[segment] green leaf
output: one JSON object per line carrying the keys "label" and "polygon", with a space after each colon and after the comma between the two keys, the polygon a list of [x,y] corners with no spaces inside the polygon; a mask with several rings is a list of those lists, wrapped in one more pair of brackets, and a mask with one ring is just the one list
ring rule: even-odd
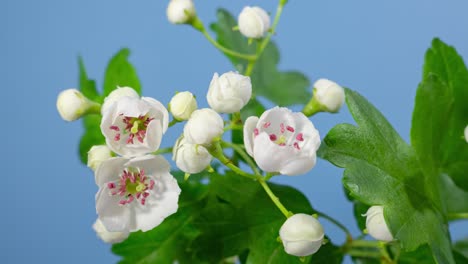
{"label": "green leaf", "polygon": [[392,233],[401,243],[403,249],[407,251],[416,250],[420,245],[428,244],[435,260],[441,263],[454,263],[450,243],[445,216],[442,211],[437,178],[430,174],[424,174],[420,167],[419,162],[412,148],[406,144],[379,111],[364,98],[356,92],[346,89],[346,101],[349,109],[357,125],[341,124],[334,127],[325,138],[323,146],[320,151],[320,155],[334,164],[345,169],[343,182],[345,186],[356,199],[368,205],[383,205],[385,217]]}
{"label": "green leaf", "polygon": [[467,237],[464,239],[456,242],[454,246],[455,250],[459,252],[459,253],[463,255],[467,258],[468,258],[468,237]]}
{"label": "green leaf", "polygon": [[[251,76],[252,83],[255,95],[264,96],[276,104],[282,106],[286,106],[296,104],[305,104],[311,97],[309,79],[303,74],[296,71],[281,71],[277,68],[280,58],[278,49],[274,42],[270,42],[257,62]],[[227,11],[223,9],[219,9],[217,13],[218,22],[210,26],[217,35],[217,41],[227,48],[246,54],[255,54],[256,50],[255,44],[249,45],[246,38],[242,36],[240,32],[232,30],[237,24],[236,19]],[[236,69],[240,72],[244,72],[247,66],[247,61],[226,54]]]}
{"label": "green leaf", "polygon": [[141,94],[141,86],[135,69],[132,65],[128,60],[128,56],[130,55],[130,49],[124,48],[117,53],[110,61],[107,67],[105,75],[104,84],[104,96],[106,96],[118,87],[128,86],[134,89],[137,93]]}
{"label": "green leaf", "polygon": [[91,147],[95,145],[100,145],[105,144],[105,138],[102,134],[100,129],[101,115],[88,115],[83,118],[83,123],[85,131],[80,140],[79,147],[79,154],[81,162],[86,165],[87,163],[88,156],[87,154]]}
{"label": "green leaf", "polygon": [[89,99],[93,101],[101,103],[102,102],[102,98],[99,94],[96,88],[96,84],[94,80],[89,79],[86,72],[85,67],[83,60],[81,56],[80,55],[78,59],[79,67],[79,83],[80,91]]}

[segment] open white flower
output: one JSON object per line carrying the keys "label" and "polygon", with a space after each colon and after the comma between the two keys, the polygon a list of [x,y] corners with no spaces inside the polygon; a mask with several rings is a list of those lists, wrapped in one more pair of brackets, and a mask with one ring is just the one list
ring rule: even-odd
{"label": "open white flower", "polygon": [[194,17],[196,12],[194,4],[192,0],[171,0],[169,3],[166,11],[168,19],[171,23],[176,24],[182,24],[190,22],[190,20]]}
{"label": "open white flower", "polygon": [[393,237],[386,223],[383,212],[383,206],[371,206],[365,214],[366,218],[366,227],[368,234],[377,240],[386,241],[392,241]]}
{"label": "open white flower", "polygon": [[96,145],[91,148],[88,152],[88,157],[87,166],[93,170],[94,172],[102,162],[112,157],[112,153],[110,149],[105,145]]}
{"label": "open white flower", "polygon": [[190,116],[197,108],[197,104],[196,100],[194,96],[191,92],[186,91],[184,92],[180,92],[173,96],[169,104],[170,111],[174,118],[180,121],[181,120],[188,120]]}
{"label": "open white flower", "polygon": [[313,254],[319,250],[323,242],[324,236],[324,231],[322,226],[317,219],[310,215],[300,213],[292,216],[287,219],[280,229],[280,236],[285,250],[288,254],[296,256],[305,256]]}
{"label": "open white flower", "polygon": [[314,168],[316,161],[316,152],[320,145],[320,137],[318,132],[310,120],[303,114],[299,112],[295,113],[288,109],[283,107],[275,107],[264,112],[260,118],[252,116],[247,119],[244,126],[244,142],[246,150],[250,156],[252,156],[260,168],[267,172],[278,172],[284,175],[294,175],[303,174]]}
{"label": "open white flower", "polygon": [[263,37],[266,32],[270,29],[270,18],[268,14],[265,10],[261,8],[256,6],[254,7],[246,6],[241,12],[238,17],[238,24],[240,32],[245,36],[249,38],[259,38]]}
{"label": "open white flower", "polygon": [[252,93],[252,87],[250,78],[248,76],[244,76],[238,73],[230,71],[219,76],[216,72],[213,77],[207,94],[207,100],[211,108],[220,113],[232,113],[240,111],[250,100]]}
{"label": "open white flower", "polygon": [[185,125],[184,130],[184,136],[187,141],[194,144],[211,144],[214,138],[222,135],[224,131],[224,125],[223,120],[219,114],[213,110],[208,108],[200,109],[194,111]]}
{"label": "open white flower", "polygon": [[334,82],[326,79],[320,79],[314,83],[314,97],[319,104],[323,107],[323,111],[334,113],[338,112],[341,107],[344,103],[345,95],[343,88]]}
{"label": "open white flower", "polygon": [[181,170],[187,173],[198,173],[202,171],[208,167],[211,163],[212,157],[206,149],[206,148],[200,145],[189,143],[182,135],[177,141],[173,149],[173,159],[176,163],[177,167]]}
{"label": "open white flower", "polygon": [[101,109],[101,113],[103,114],[108,110],[109,110],[110,106],[121,98],[124,97],[140,98],[139,94],[132,88],[130,87],[116,87],[118,88],[109,93],[109,94],[106,98],[105,96],[104,102]]}
{"label": "open white flower", "polygon": [[75,89],[68,89],[61,92],[60,93],[57,98],[56,105],[58,111],[63,120],[69,121],[73,121],[78,119],[88,112],[94,108],[99,109],[99,104],[93,102],[86,97],[79,91]]}
{"label": "open white flower", "polygon": [[104,242],[113,244],[114,243],[119,243],[123,241],[128,237],[130,233],[128,231],[124,232],[109,232],[99,219],[98,218],[92,226],[99,238],[104,241]]}
{"label": "open white flower", "polygon": [[147,231],[152,229],[159,224],[167,217],[177,211],[178,205],[178,198],[181,191],[176,181],[169,171],[170,167],[168,162],[162,156],[146,155],[130,159],[120,157],[112,158],[103,162],[96,171],[96,183],[99,187],[99,191],[96,195],[96,209],[99,219],[109,232],[133,232],[138,230]]}
{"label": "open white flower", "polygon": [[159,148],[163,134],[165,133],[168,127],[168,121],[169,117],[167,109],[158,101],[152,98],[147,97],[137,98],[126,96],[119,98],[110,106],[108,110],[103,113],[103,117],[101,123],[101,130],[106,139],[107,144],[111,150],[120,155],[127,157],[131,157],[141,155],[155,151]]}

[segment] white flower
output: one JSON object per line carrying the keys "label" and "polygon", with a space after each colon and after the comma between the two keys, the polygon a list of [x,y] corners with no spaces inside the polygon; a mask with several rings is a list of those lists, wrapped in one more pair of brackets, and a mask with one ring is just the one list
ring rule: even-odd
{"label": "white flower", "polygon": [[393,237],[386,223],[383,212],[383,206],[371,206],[365,214],[366,218],[366,227],[368,234],[377,240],[386,241],[392,241]]}
{"label": "white flower", "polygon": [[313,254],[321,247],[324,237],[324,231],[322,226],[317,219],[310,215],[300,213],[292,216],[287,219],[280,229],[280,237],[286,252],[291,255],[298,256],[305,256]]}
{"label": "white flower", "polygon": [[59,93],[56,104],[57,109],[60,115],[64,120],[69,121],[73,121],[78,119],[89,111],[94,108],[99,108],[99,104],[93,102],[87,98],[79,91],[75,89],[68,89]]}
{"label": "white flower", "polygon": [[202,171],[208,167],[211,163],[212,157],[206,149],[206,148],[200,145],[188,143],[182,135],[177,141],[173,149],[173,160],[175,161],[178,168],[187,173],[198,173]]}
{"label": "white flower", "polygon": [[244,76],[235,72],[228,72],[223,74],[219,78],[218,73],[214,73],[207,95],[207,100],[211,108],[220,113],[232,113],[240,111],[249,101],[252,94],[252,87],[250,78],[248,76]]}
{"label": "white flower", "polygon": [[194,111],[189,119],[185,125],[184,130],[184,136],[187,141],[194,144],[210,144],[214,138],[222,135],[224,131],[224,125],[223,120],[219,114],[213,110],[208,108],[200,109]]}
{"label": "white flower", "polygon": [[193,111],[197,110],[197,103],[195,98],[193,94],[187,91],[184,92],[181,92],[176,94],[171,100],[169,104],[170,111],[176,120],[188,120]]}
{"label": "white flower", "polygon": [[464,130],[464,136],[466,141],[468,142],[468,126],[466,126]]}
{"label": "white flower", "polygon": [[121,98],[126,96],[129,97],[137,98],[141,97],[139,95],[133,88],[129,87],[117,87],[117,89],[113,90],[104,100],[104,102],[101,109],[101,113],[104,114],[110,107],[113,103],[117,101]]}
{"label": "white flower", "polygon": [[312,122],[308,119],[301,112],[294,113],[289,109],[281,107],[276,107],[264,112],[260,118],[252,116],[247,119],[244,126],[244,145],[249,155],[253,157],[260,168],[267,172],[278,172],[284,175],[294,175],[303,174],[314,168],[316,161],[316,152],[320,145],[320,137]]}
{"label": "white flower", "polygon": [[168,127],[168,121],[169,117],[167,109],[158,101],[152,98],[146,97],[138,98],[123,96],[116,100],[103,115],[101,123],[101,130],[106,139],[106,143],[113,152],[126,157],[131,157],[140,155],[155,151],[159,148],[161,142],[162,136],[166,131]]}
{"label": "white flower", "polygon": [[270,17],[266,11],[259,7],[254,7],[246,6],[241,12],[238,17],[238,24],[240,32],[245,36],[249,38],[259,38],[263,37],[265,33],[269,30],[270,26]]}
{"label": "white flower", "polygon": [[99,218],[108,231],[113,232],[133,232],[139,230],[144,232],[152,229],[158,225],[167,217],[177,211],[178,205],[178,198],[181,191],[176,181],[169,171],[170,167],[168,162],[162,156],[146,155],[130,159],[120,157],[112,158],[103,162],[98,168],[96,172],[96,183],[99,187],[99,191],[96,195],[96,210]]}
{"label": "white flower", "polygon": [[335,113],[338,112],[342,105],[343,105],[345,96],[343,88],[337,84],[329,80],[325,79],[320,79],[314,83],[314,96],[317,102],[322,106],[324,111]]}
{"label": "white flower", "polygon": [[123,241],[129,236],[129,232],[128,231],[124,232],[109,232],[99,219],[98,218],[92,226],[99,238],[101,238],[104,242],[113,244],[114,243],[119,243]]}
{"label": "white flower", "polygon": [[194,4],[192,0],[171,0],[169,3],[166,11],[168,19],[171,23],[176,24],[182,24],[190,22],[190,21],[194,16],[195,18],[195,13],[196,13]]}
{"label": "white flower", "polygon": [[110,149],[105,145],[96,145],[91,148],[88,152],[88,159],[87,166],[93,170],[94,172],[102,162],[112,157],[112,153]]}

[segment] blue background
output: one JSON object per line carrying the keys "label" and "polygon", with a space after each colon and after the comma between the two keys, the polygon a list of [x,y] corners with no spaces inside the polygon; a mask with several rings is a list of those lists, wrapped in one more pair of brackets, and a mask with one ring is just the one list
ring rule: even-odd
{"label": "blue background", "polygon": [[[0,65],[2,129],[0,137],[3,145],[1,185],[2,197],[0,263],[115,263],[118,258],[110,253],[110,247],[97,239],[91,226],[96,217],[94,195],[97,190],[91,171],[80,163],[76,154],[78,140],[82,131],[81,122],[67,123],[60,119],[55,107],[56,97],[60,90],[77,86],[77,54],[83,55],[89,76],[102,85],[105,67],[110,57],[123,46],[132,49],[131,61],[137,69],[146,96],[152,96],[167,105],[175,90],[192,90],[198,97],[200,107],[208,106],[204,97],[213,73],[233,70],[228,61],[197,32],[187,26],[175,26],[168,23],[165,16],[167,1],[89,0],[72,1],[54,0],[1,0],[0,5],[0,49],[3,53]],[[281,50],[281,70],[297,69],[302,71],[313,81],[324,76],[357,90],[378,107],[407,141],[409,137],[411,115],[416,88],[420,79],[424,53],[435,35],[455,46],[464,57],[468,58],[468,22],[466,18],[468,1],[443,0],[381,1],[370,0],[318,1],[291,1],[286,7],[275,38]],[[296,186],[308,196],[314,206],[344,222],[356,235],[358,231],[353,219],[351,205],[345,200],[341,185],[341,171],[320,159],[317,166],[309,175],[296,177],[278,177],[278,181]],[[214,22],[216,7],[223,6],[236,15],[244,5],[259,5],[274,14],[277,1],[218,0],[214,1],[196,1],[198,13],[205,23]],[[329,129],[339,122],[353,122],[346,109],[337,115],[321,114],[312,119],[323,137]],[[180,124],[163,138],[163,146],[171,146],[181,129]],[[467,222],[454,225],[454,238],[467,237]],[[330,224],[325,224],[326,232],[336,241],[343,241],[342,233]]]}

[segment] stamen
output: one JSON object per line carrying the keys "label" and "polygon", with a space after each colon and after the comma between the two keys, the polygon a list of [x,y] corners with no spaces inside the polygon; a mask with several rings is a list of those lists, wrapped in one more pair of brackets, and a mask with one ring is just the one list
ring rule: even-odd
{"label": "stamen", "polygon": [[294,142],[293,146],[298,150],[300,150],[300,148],[298,142]]}
{"label": "stamen", "polygon": [[121,134],[117,133],[114,138],[114,141],[120,141],[120,135]]}
{"label": "stamen", "polygon": [[297,133],[296,140],[300,141],[304,141],[303,134],[304,133],[299,133],[298,135]]}
{"label": "stamen", "polygon": [[121,198],[118,203],[123,206],[131,203],[135,200],[138,200],[141,205],[146,205],[146,198],[150,196],[150,192],[154,187],[155,181],[146,176],[145,175],[145,171],[137,168],[130,168],[123,170],[122,174],[117,182],[108,182],[107,187],[110,191],[110,195],[118,195],[123,198]]}
{"label": "stamen", "polygon": [[266,122],[263,126],[264,128],[268,128],[271,124],[271,122]]}
{"label": "stamen", "polygon": [[255,128],[253,132],[254,132],[254,136],[258,136],[259,132],[258,128]]}
{"label": "stamen", "polygon": [[282,134],[286,131],[285,130],[284,123],[281,123],[280,126],[280,130]]}
{"label": "stamen", "polygon": [[275,134],[270,134],[269,138],[270,138],[271,141],[276,141],[277,137]]}
{"label": "stamen", "polygon": [[109,189],[114,189],[116,187],[115,183],[111,182],[110,181],[107,185]]}
{"label": "stamen", "polygon": [[291,132],[294,132],[295,130],[293,127],[289,126],[287,126],[286,129]]}
{"label": "stamen", "polygon": [[119,131],[120,131],[119,127],[118,127],[114,125],[109,127],[111,128],[110,129],[118,132]]}

